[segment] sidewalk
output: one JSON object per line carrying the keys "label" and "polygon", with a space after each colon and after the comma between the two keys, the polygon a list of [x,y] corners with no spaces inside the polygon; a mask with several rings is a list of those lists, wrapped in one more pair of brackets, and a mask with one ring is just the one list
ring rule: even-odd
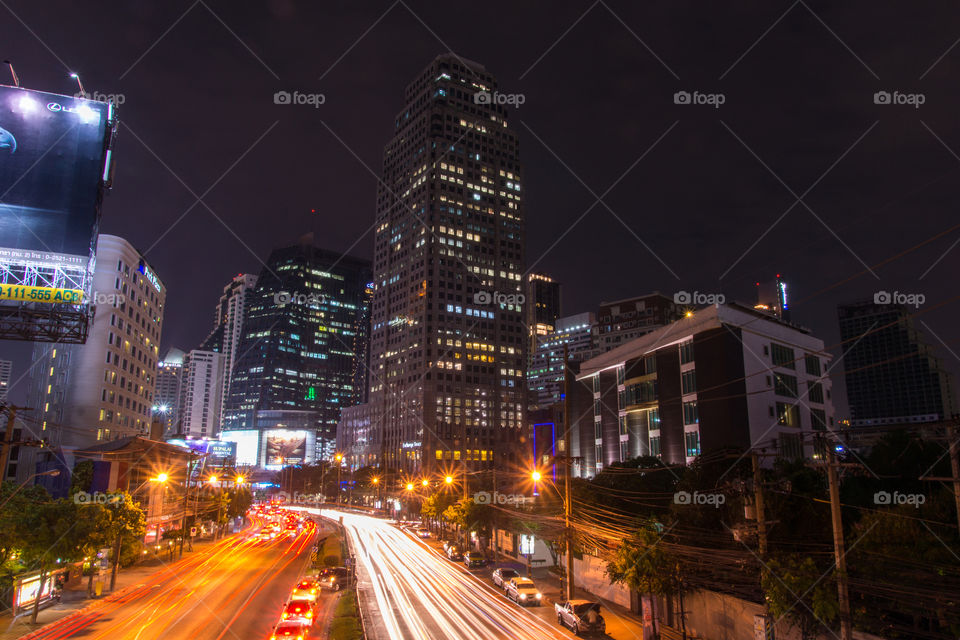
{"label": "sidewalk", "polygon": [[[99,597],[87,598],[87,576],[72,580],[63,587],[61,602],[39,610],[36,626],[30,623],[31,613],[27,612],[14,619],[11,611],[0,614],[0,640],[14,640],[80,611],[88,608],[92,610],[128,589],[144,583],[153,575],[171,564],[164,555],[161,559],[154,557],[132,567],[119,569],[115,588],[112,594],[108,592],[110,577],[109,571],[105,574],[103,595]],[[213,543],[211,539],[193,543],[193,552],[184,547],[184,558],[209,549]]]}

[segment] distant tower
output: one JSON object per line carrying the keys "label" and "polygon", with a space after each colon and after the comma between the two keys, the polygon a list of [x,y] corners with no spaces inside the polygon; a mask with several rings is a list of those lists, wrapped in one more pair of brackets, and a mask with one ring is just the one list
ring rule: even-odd
{"label": "distant tower", "polygon": [[787,285],[778,272],[773,280],[756,282],[757,301],[754,308],[758,310],[768,312],[785,321],[790,322],[790,312],[787,294]]}

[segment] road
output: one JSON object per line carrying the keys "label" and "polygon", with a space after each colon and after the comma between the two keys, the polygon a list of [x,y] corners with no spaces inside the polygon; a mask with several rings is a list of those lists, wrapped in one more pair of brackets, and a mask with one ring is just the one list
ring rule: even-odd
{"label": "road", "polygon": [[373,628],[368,628],[369,640],[489,640],[500,639],[523,640],[550,640],[571,636],[557,626],[506,600],[493,589],[477,580],[459,565],[444,560],[419,542],[383,520],[357,514],[323,510],[321,515],[336,520],[341,516],[358,563],[358,581],[360,589],[374,593],[376,609],[371,618]]}
{"label": "road", "polygon": [[211,547],[167,566],[114,601],[103,602],[91,611],[45,627],[35,640],[62,640],[68,638],[91,640],[169,640],[173,638],[186,638],[190,640],[242,640],[268,638],[297,579],[306,568],[317,530],[312,523],[298,534],[259,543],[252,534],[259,528],[255,522],[254,526]]}

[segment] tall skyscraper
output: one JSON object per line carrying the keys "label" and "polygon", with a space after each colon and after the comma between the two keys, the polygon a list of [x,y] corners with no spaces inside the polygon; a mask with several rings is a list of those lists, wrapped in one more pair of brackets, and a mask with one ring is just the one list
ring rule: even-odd
{"label": "tall skyscraper", "polygon": [[215,311],[215,325],[212,331],[200,346],[200,350],[221,352],[224,356],[224,371],[219,390],[220,397],[217,401],[221,407],[225,406],[229,395],[234,365],[238,354],[239,343],[242,336],[244,319],[248,311],[257,279],[257,275],[247,274],[238,274],[225,286]]}
{"label": "tall skyscraper", "polygon": [[406,88],[403,106],[396,117],[394,137],[385,146],[376,217],[371,355],[371,415],[379,416],[374,442],[387,470],[399,471],[426,468],[491,468],[494,455],[516,458],[524,428],[526,331],[522,306],[524,251],[522,176],[517,135],[507,124],[507,108],[497,99],[497,80],[480,65],[449,53],[437,57]]}
{"label": "tall skyscraper", "polygon": [[758,281],[755,283],[757,295],[757,301],[754,308],[758,310],[770,313],[786,321],[790,321],[790,310],[787,293],[787,285],[778,272],[774,279],[766,281]]}
{"label": "tall skyscraper", "polygon": [[524,300],[525,321],[529,335],[527,355],[528,370],[532,364],[534,356],[539,342],[555,330],[557,320],[561,314],[561,284],[543,273],[529,273],[526,278]]}
{"label": "tall skyscraper", "polygon": [[179,420],[179,433],[193,438],[214,437],[218,435],[221,418],[221,390],[223,385],[225,354],[212,351],[194,349],[187,354],[183,361],[180,395],[178,406]]}
{"label": "tall skyscraper", "polygon": [[0,401],[6,400],[9,389],[12,370],[12,361],[8,360],[0,360]]}
{"label": "tall skyscraper", "polygon": [[166,289],[146,260],[130,243],[119,237],[101,234],[98,241],[92,291],[96,312],[84,345],[54,345],[39,343],[34,347],[32,387],[29,402],[43,432],[38,437],[47,437],[54,448],[62,446],[68,448],[88,446],[98,441],[149,433],[158,369],[158,349],[161,337]]}
{"label": "tall skyscraper", "polygon": [[164,424],[163,432],[165,436],[171,436],[177,432],[180,418],[180,399],[181,383],[183,375],[183,363],[185,354],[182,350],[175,348],[169,348],[162,361],[158,362],[158,372],[156,390],[152,409],[155,414],[154,418]]}
{"label": "tall skyscraper", "polygon": [[846,387],[851,414],[851,426],[856,427],[934,422],[949,419],[955,409],[952,378],[913,323],[909,309],[886,298],[880,292],[874,302],[866,301],[838,306],[841,338],[846,352],[843,362]]}
{"label": "tall skyscraper", "polygon": [[530,395],[529,400],[530,406],[544,406],[560,402],[563,389],[563,353],[566,346],[568,360],[579,362],[596,354],[595,338],[593,331],[595,324],[595,314],[591,311],[555,320],[555,329],[544,336],[539,336],[531,367],[527,371],[528,384]]}
{"label": "tall skyscraper", "polygon": [[359,403],[362,393],[357,380],[358,361],[367,339],[366,308],[371,273],[369,262],[315,247],[311,233],[294,246],[273,250],[253,290],[238,347],[221,439],[238,442],[238,462],[272,467],[286,463],[313,462],[332,453],[341,408]]}

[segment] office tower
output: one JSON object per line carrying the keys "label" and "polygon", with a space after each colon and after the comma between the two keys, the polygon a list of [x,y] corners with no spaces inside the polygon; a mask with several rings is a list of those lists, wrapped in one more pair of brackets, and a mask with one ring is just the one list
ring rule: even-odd
{"label": "office tower", "polygon": [[275,467],[288,463],[313,462],[332,454],[341,407],[357,404],[362,393],[357,381],[357,361],[367,339],[366,308],[371,273],[369,262],[315,247],[311,233],[296,245],[272,251],[251,295],[239,345],[220,439],[237,442],[238,463]]}
{"label": "office tower", "polygon": [[158,372],[156,390],[152,407],[154,418],[162,423],[164,436],[170,436],[178,432],[181,381],[183,376],[183,362],[186,354],[181,350],[176,348],[169,348],[162,361],[158,362]]}
{"label": "office tower", "polygon": [[757,301],[754,308],[758,310],[770,313],[786,321],[790,321],[790,311],[787,294],[787,285],[778,273],[774,279],[767,281],[759,281],[755,282],[757,297]]}
{"label": "office tower", "polygon": [[661,327],[668,325],[683,316],[684,309],[671,298],[657,292],[647,295],[611,302],[602,302],[597,313],[597,347],[602,351],[607,351]]}
{"label": "office tower", "polygon": [[80,345],[37,344],[34,349],[32,387],[30,402],[41,429],[40,437],[47,437],[53,447],[84,447],[99,441],[149,433],[158,369],[158,350],[161,337],[166,289],[145,258],[127,241],[119,237],[101,234],[98,240],[93,285],[93,300],[96,309],[86,344]]}
{"label": "office tower", "polygon": [[595,314],[590,311],[555,320],[555,329],[544,336],[539,336],[532,363],[527,372],[530,405],[541,407],[560,402],[563,389],[563,353],[566,346],[569,361],[581,362],[585,357],[593,356],[596,352],[593,331],[595,324]]}
{"label": "office tower", "polygon": [[224,368],[226,357],[224,353],[194,349],[184,356],[183,363],[179,405],[179,426],[178,433],[188,437],[201,438],[208,437],[212,438],[218,436],[221,414],[221,394],[225,372]]}
{"label": "office tower", "polygon": [[524,303],[525,321],[529,334],[527,357],[527,365],[529,369],[533,361],[539,340],[554,331],[557,320],[561,314],[561,307],[560,284],[545,274],[537,273],[529,273],[526,279],[524,295]]}
{"label": "office tower", "polygon": [[9,391],[10,381],[12,370],[12,361],[6,360],[0,360],[0,401],[4,401],[7,399],[7,395]]}
{"label": "office tower", "polygon": [[955,409],[952,378],[914,324],[909,308],[894,302],[890,293],[879,292],[874,300],[842,305],[838,307],[840,332],[844,353],[843,366],[852,427],[910,424],[941,421],[949,418]]}
{"label": "office tower", "polygon": [[239,344],[243,330],[243,325],[257,281],[257,276],[250,274],[238,274],[224,288],[216,308],[214,328],[200,346],[200,350],[224,353],[224,373],[220,387],[220,407],[225,406],[229,395],[233,369],[238,353]]}
{"label": "office tower", "polygon": [[526,328],[522,309],[524,249],[522,178],[517,135],[507,124],[507,107],[497,100],[497,80],[480,65],[446,53],[433,60],[406,88],[403,105],[395,119],[395,133],[384,149],[381,187],[378,191],[374,256],[370,400],[380,421],[375,438],[385,469],[398,472],[437,468],[465,470],[492,467],[495,443],[498,457],[516,460],[524,430]]}
{"label": "office tower", "polygon": [[[577,472],[588,478],[610,464],[644,455],[656,456],[671,464],[690,464],[697,456],[730,447],[775,455],[788,460],[820,456],[809,435],[811,431],[824,431],[833,427],[832,383],[826,372],[831,357],[821,339],[774,316],[735,303],[709,307],[582,363],[578,378],[594,397],[593,421],[579,430],[581,461]],[[773,456],[763,457],[764,464],[772,464]]]}

